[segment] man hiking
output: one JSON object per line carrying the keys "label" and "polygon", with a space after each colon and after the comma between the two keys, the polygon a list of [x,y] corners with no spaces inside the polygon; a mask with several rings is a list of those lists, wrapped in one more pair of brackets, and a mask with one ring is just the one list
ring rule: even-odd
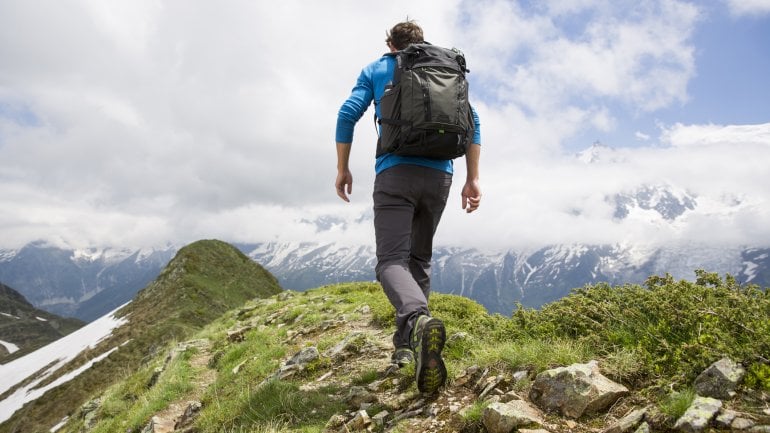
{"label": "man hiking", "polygon": [[[407,113],[395,113],[394,118],[383,118],[384,97],[396,93],[401,99],[395,106],[397,111],[406,106],[405,97],[420,98],[431,89],[409,97],[405,91],[395,92],[395,85],[411,77],[412,68],[401,64],[427,58],[425,74],[440,71],[467,93],[464,56],[457,50],[448,50],[425,43],[422,30],[413,20],[395,24],[387,34],[386,42],[390,52],[364,67],[349,97],[340,108],[336,125],[337,175],[335,184],[337,195],[348,203],[354,181],[348,165],[355,125],[373,101],[382,136],[379,141],[375,167],[376,175],[373,193],[377,264],[375,269],[376,275],[396,312],[396,329],[393,339],[395,350],[391,360],[401,367],[415,360],[417,385],[420,392],[433,393],[445,384],[447,373],[441,354],[447,336],[443,323],[430,315],[428,304],[433,237],[445,207],[452,179],[453,167],[452,157],[421,156],[419,151],[406,155],[394,145],[384,150],[386,128],[405,145],[418,135],[426,142],[450,137],[455,149],[460,143],[465,154],[467,177],[461,192],[462,208],[469,213],[479,208],[481,196],[479,181],[480,131],[478,116],[458,90],[441,97],[438,93],[443,89],[434,89],[433,101],[424,101],[426,111],[431,111],[427,104],[444,104],[443,99],[457,105],[448,112],[454,112],[460,127],[447,123],[418,130],[416,125],[425,119],[410,120]],[[423,57],[434,52],[440,55],[436,59]],[[421,98],[417,103],[421,112],[423,103]],[[452,122],[446,117],[438,122]]]}

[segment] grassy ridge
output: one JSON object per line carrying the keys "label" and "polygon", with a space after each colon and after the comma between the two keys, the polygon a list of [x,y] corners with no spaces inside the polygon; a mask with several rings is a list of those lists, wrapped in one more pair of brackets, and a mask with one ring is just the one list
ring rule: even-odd
{"label": "grassy ridge", "polygon": [[[510,317],[488,314],[482,306],[464,297],[436,294],[430,297],[431,312],[445,321],[449,336],[463,336],[450,340],[444,353],[451,379],[472,364],[506,373],[526,369],[536,372],[552,367],[598,359],[606,375],[631,387],[638,398],[658,406],[663,414],[677,417],[693,397],[688,385],[705,366],[725,355],[749,365],[744,385],[770,391],[770,369],[765,358],[770,351],[770,294],[755,287],[738,285],[734,279],[699,271],[697,282],[675,281],[669,276],[650,278],[645,286],[631,285],[616,287],[601,284],[582,288],[540,310],[519,309]],[[228,312],[195,336],[212,341],[213,358],[209,365],[216,373],[216,380],[202,395],[203,409],[194,427],[200,432],[321,432],[331,416],[345,410],[344,396],[350,385],[365,385],[378,379],[378,370],[345,366],[345,376],[336,384],[315,388],[306,386],[332,370],[331,361],[323,356],[301,375],[281,381],[265,381],[279,367],[280,361],[311,342],[322,354],[352,329],[335,329],[310,334],[309,340],[297,341],[290,337],[296,333],[320,328],[325,323],[343,318],[350,324],[363,318],[362,307],[368,306],[369,328],[388,335],[393,330],[393,310],[377,283],[350,283],[324,287],[297,294],[251,303],[242,309]],[[104,406],[97,432],[106,432],[118,425],[129,431],[137,431],[147,424],[150,414],[142,408],[163,406],[167,391],[138,390],[131,384],[144,383],[151,370],[146,369],[108,393],[116,398]],[[403,393],[414,392],[413,370],[402,369],[391,385]],[[184,392],[173,378],[182,377],[189,368],[182,359],[168,374],[176,396],[184,399]],[[244,341],[228,342],[227,332],[242,325],[244,320],[260,324],[246,333]],[[485,403],[477,402],[466,414],[467,432],[472,430]],[[380,356],[390,356],[386,349]]]}

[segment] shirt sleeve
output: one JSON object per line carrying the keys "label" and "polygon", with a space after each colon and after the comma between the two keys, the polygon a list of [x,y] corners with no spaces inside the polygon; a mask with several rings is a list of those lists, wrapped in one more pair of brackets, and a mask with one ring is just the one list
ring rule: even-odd
{"label": "shirt sleeve", "polygon": [[476,144],[481,145],[481,141],[480,122],[479,117],[475,109],[471,105],[471,111],[474,124],[474,128],[473,143]]}
{"label": "shirt sleeve", "polygon": [[336,142],[345,143],[352,143],[355,124],[356,124],[366,111],[372,102],[374,95],[373,83],[369,68],[364,68],[359,76],[350,96],[342,105],[338,113],[336,129]]}

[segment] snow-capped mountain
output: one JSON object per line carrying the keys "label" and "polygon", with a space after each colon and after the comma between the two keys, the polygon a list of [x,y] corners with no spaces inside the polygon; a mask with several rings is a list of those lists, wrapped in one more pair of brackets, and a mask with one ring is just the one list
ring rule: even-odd
{"label": "snow-capped mountain", "polygon": [[[510,314],[517,301],[528,307],[537,307],[565,296],[573,289],[592,283],[605,282],[612,284],[643,283],[648,276],[668,273],[678,279],[694,279],[696,268],[722,274],[729,273],[742,282],[770,286],[770,250],[712,248],[700,246],[657,248],[642,248],[630,246],[556,245],[530,251],[510,251],[495,253],[484,253],[474,249],[439,247],[434,253],[432,272],[432,289],[441,292],[462,295],[478,301],[491,311]],[[301,290],[342,281],[374,280],[374,250],[370,247],[339,247],[332,244],[294,244],[267,243],[238,246],[241,250],[272,272],[286,289]]]}
{"label": "snow-capped mountain", "polygon": [[[614,284],[641,283],[649,276],[668,273],[679,279],[694,279],[696,269],[732,275],[742,282],[770,287],[770,249],[738,246],[711,246],[686,242],[687,235],[676,236],[686,230],[690,222],[705,217],[729,218],[751,203],[735,195],[716,197],[700,195],[662,180],[651,184],[641,183],[604,196],[615,224],[645,224],[672,236],[672,240],[655,246],[630,243],[610,244],[556,244],[530,250],[511,249],[492,252],[453,246],[439,246],[434,251],[432,289],[441,292],[458,294],[477,300],[491,311],[509,314],[517,302],[529,307],[537,307],[567,295],[572,289],[599,282]],[[131,299],[137,292],[156,277],[178,248],[173,246],[162,249],[141,251],[110,249],[72,250],[36,242],[16,251],[0,250],[0,281],[17,289],[36,307],[64,316],[73,316],[86,321],[99,317]],[[372,245],[347,245],[309,241],[300,243],[274,242],[236,245],[240,250],[272,272],[286,289],[301,290],[339,282],[375,280],[375,253]],[[622,152],[598,143],[576,156],[586,164],[623,164]],[[303,222],[315,224],[319,233],[346,224],[342,217],[326,216]]]}
{"label": "snow-capped mountain", "polygon": [[598,163],[612,163],[623,162],[624,158],[618,154],[618,152],[613,148],[597,141],[590,147],[576,154],[575,157],[580,161],[587,164]]}
{"label": "snow-capped mountain", "polygon": [[636,212],[656,213],[666,221],[673,221],[687,212],[695,210],[698,203],[696,196],[685,191],[679,191],[669,185],[643,185],[633,191],[619,194],[607,198],[608,202],[614,205],[615,209],[613,217],[617,219],[624,219]]}
{"label": "snow-capped mountain", "polygon": [[0,250],[0,281],[16,289],[34,306],[64,317],[74,317],[86,321],[91,321],[133,298],[137,291],[153,280],[176,252],[175,246],[157,250],[127,250],[105,249],[78,250],[52,246],[42,242],[33,242],[18,250]]}
{"label": "snow-capped mountain", "polygon": [[[463,295],[480,302],[490,311],[509,315],[517,301],[528,307],[537,307],[565,296],[573,289],[600,282],[613,284],[642,283],[648,276],[668,273],[679,279],[694,279],[696,269],[733,275],[741,282],[770,287],[770,249],[710,247],[699,245],[644,247],[633,245],[553,245],[529,251],[484,252],[474,249],[454,247],[439,247],[434,251],[432,289],[439,292]],[[32,244],[14,255],[6,253],[0,261],[0,281],[16,286],[36,307],[55,312],[76,311],[76,317],[87,320],[103,315],[130,299],[159,273],[176,248],[159,251],[125,252],[121,255],[112,254],[107,261],[104,254],[93,255],[87,260],[78,252]],[[375,280],[374,267],[376,259],[373,247],[364,245],[354,247],[334,244],[273,242],[236,245],[239,249],[274,274],[285,289],[302,290],[338,282]],[[662,215],[674,215],[664,209]],[[84,294],[98,292],[89,298]]]}

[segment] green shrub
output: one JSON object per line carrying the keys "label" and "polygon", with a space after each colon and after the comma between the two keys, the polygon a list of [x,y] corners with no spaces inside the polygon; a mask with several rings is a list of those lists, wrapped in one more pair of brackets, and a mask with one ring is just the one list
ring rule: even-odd
{"label": "green shrub", "polygon": [[669,275],[649,278],[645,287],[634,285],[612,287],[606,284],[591,285],[576,290],[569,296],[546,306],[539,312],[520,308],[513,314],[512,321],[519,330],[533,338],[559,338],[574,339],[593,348],[599,356],[609,356],[623,350],[633,352],[642,363],[631,368],[634,377],[659,378],[663,380],[689,382],[712,362],[724,355],[740,360],[751,359],[770,352],[770,294],[753,286],[739,286],[729,274],[723,279],[714,274],[698,270],[696,282],[676,281]]}
{"label": "green shrub", "polygon": [[754,363],[749,366],[744,382],[745,386],[755,389],[770,391],[770,365],[762,363]]}

